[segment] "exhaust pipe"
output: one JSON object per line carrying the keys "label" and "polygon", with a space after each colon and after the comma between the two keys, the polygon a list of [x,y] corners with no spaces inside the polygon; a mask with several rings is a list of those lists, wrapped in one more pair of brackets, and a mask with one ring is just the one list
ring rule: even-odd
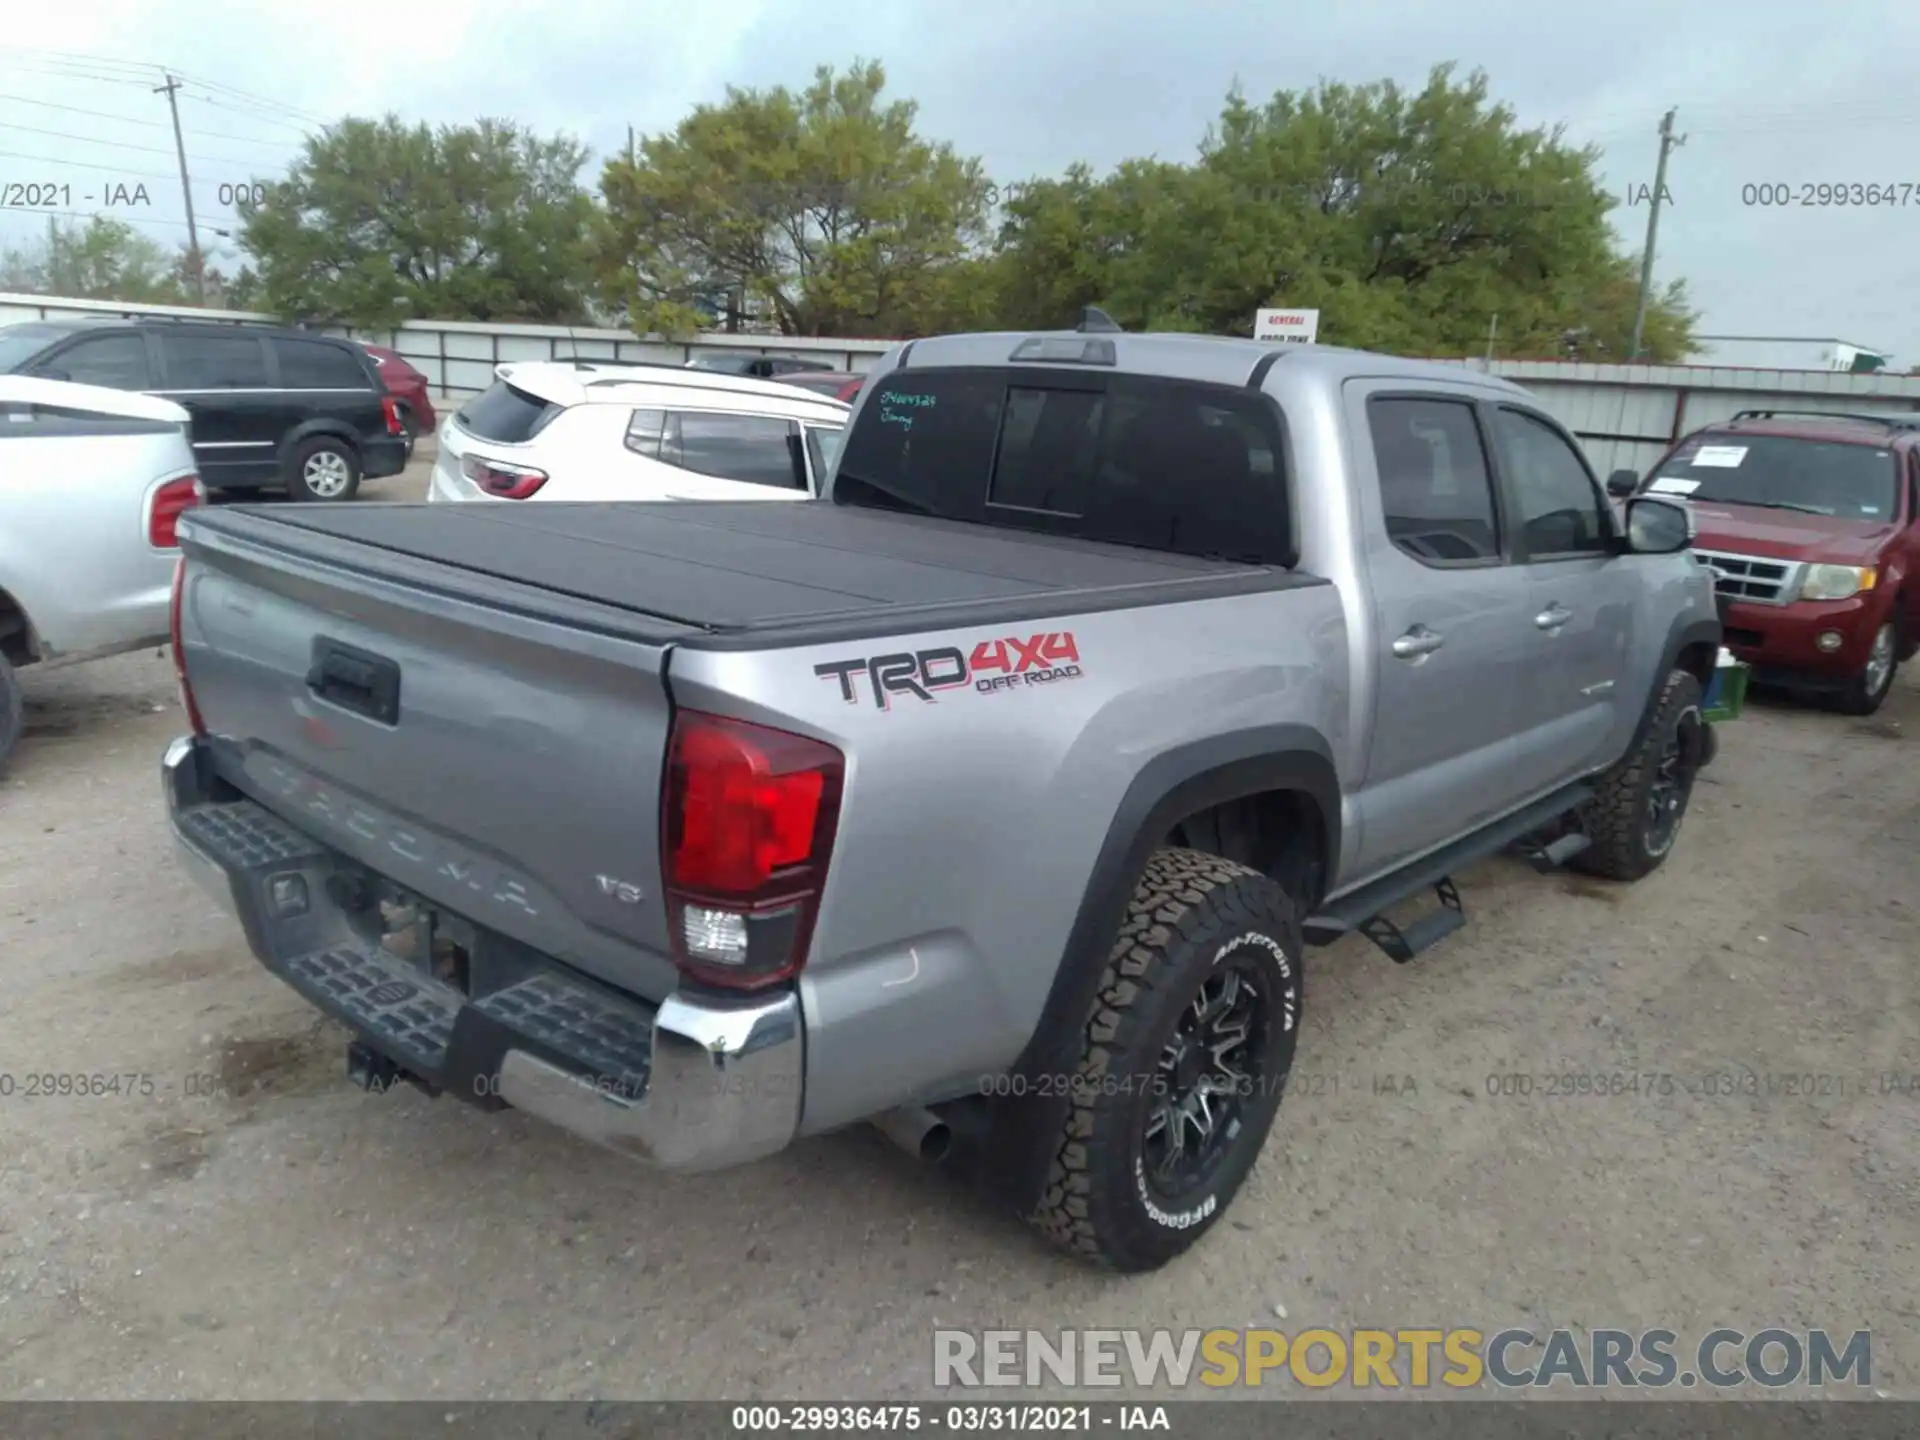
{"label": "exhaust pipe", "polygon": [[921,1107],[909,1106],[886,1112],[874,1118],[871,1123],[905,1152],[926,1163],[938,1163],[947,1156],[951,1142],[951,1132],[947,1123],[931,1111]]}

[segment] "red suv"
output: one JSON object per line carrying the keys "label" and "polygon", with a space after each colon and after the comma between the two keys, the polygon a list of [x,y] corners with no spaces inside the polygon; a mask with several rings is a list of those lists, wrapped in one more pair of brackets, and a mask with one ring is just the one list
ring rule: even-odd
{"label": "red suv", "polygon": [[433,408],[427,376],[414,367],[395,351],[374,345],[362,345],[373,358],[382,379],[395,398],[410,447],[420,434],[433,434],[437,428],[437,418]]}
{"label": "red suv", "polygon": [[1607,485],[1611,494],[1649,493],[1687,499],[1699,525],[1693,553],[1715,571],[1727,649],[1753,666],[1756,681],[1828,693],[1850,714],[1871,714],[1885,699],[1899,664],[1920,649],[1920,414],[1911,418],[1774,410],[1750,411],[1687,436],[1642,481],[1631,471],[1616,472]]}

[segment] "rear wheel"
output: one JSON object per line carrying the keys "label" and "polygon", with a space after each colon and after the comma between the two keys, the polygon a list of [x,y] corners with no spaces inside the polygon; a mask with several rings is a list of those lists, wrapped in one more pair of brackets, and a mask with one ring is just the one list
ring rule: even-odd
{"label": "rear wheel", "polygon": [[0,773],[4,773],[9,759],[24,729],[24,700],[15,670],[4,654],[0,654]]}
{"label": "rear wheel", "polygon": [[1083,1032],[1079,1064],[1063,1081],[1072,1100],[1033,1222],[1057,1247],[1116,1270],[1134,1272],[1156,1269],[1189,1248],[1224,1213],[1258,1156],[1281,1100],[1294,1055],[1302,1002],[1301,921],[1282,887],[1248,868],[1204,852],[1166,847],[1154,853],[1137,887]]}
{"label": "rear wheel", "polygon": [[323,436],[305,442],[295,453],[288,482],[289,492],[293,499],[304,501],[342,501],[352,499],[360,481],[360,467],[357,454],[344,440]]}
{"label": "rear wheel", "polygon": [[1877,629],[1862,669],[1849,682],[1838,698],[1838,706],[1846,714],[1868,716],[1878,710],[1890,691],[1898,668],[1902,642],[1897,623],[1890,618]]}

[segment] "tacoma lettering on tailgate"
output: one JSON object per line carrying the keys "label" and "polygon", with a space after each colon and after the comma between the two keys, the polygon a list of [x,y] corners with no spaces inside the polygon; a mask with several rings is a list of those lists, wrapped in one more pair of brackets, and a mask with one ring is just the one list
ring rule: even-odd
{"label": "tacoma lettering on tailgate", "polygon": [[[970,686],[980,694],[1081,678],[1077,643],[1072,632],[1045,632],[1022,638],[1013,636],[981,641],[969,653],[954,645],[820,663],[813,667],[817,677],[838,682],[843,700],[854,705],[867,690],[877,708],[888,710],[894,696],[909,695],[932,704],[940,692]],[[866,685],[855,683],[864,674]]]}

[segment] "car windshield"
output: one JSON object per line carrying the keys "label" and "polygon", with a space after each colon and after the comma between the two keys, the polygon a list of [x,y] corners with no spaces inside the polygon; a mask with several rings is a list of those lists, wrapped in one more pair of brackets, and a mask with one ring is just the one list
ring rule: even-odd
{"label": "car windshield", "polygon": [[72,333],[71,328],[35,323],[0,326],[0,373],[12,373],[22,364],[41,352],[51,343]]}
{"label": "car windshield", "polygon": [[1854,442],[1797,437],[1720,433],[1691,439],[1662,464],[1646,487],[1646,493],[1682,496],[1697,500],[1791,510],[1837,517],[1884,520],[1892,517],[1896,507],[1898,470],[1890,449]]}

